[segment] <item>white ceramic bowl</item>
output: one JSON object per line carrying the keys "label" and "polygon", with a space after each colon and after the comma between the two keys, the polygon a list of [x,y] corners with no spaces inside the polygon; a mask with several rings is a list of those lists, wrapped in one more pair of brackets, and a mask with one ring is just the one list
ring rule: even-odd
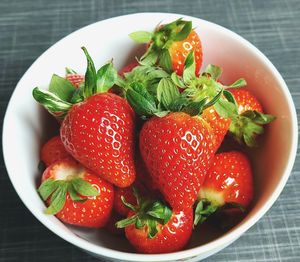
{"label": "white ceramic bowl", "polygon": [[[79,30],[65,37],[42,54],[27,71],[17,85],[9,103],[4,121],[3,132],[3,147],[4,157],[9,176],[19,196],[30,211],[47,227],[56,234],[67,241],[97,256],[124,261],[172,261],[185,259],[195,261],[213,254],[224,248],[234,241],[261,218],[277,199],[289,176],[294,162],[297,146],[297,122],[295,110],[289,91],[284,81],[274,66],[260,51],[247,41],[238,35],[218,25],[196,18],[177,14],[157,13],[140,13],[113,18],[95,23]],[[54,129],[55,123],[48,117],[37,103],[33,100],[31,92],[36,85],[46,89],[53,72],[63,76],[65,65],[84,73],[86,64],[85,58],[80,47],[86,46],[98,67],[113,57],[115,64],[118,68],[124,65],[138,52],[137,46],[129,39],[128,34],[138,30],[151,30],[160,22],[168,22],[181,17],[191,20],[202,40],[204,57],[204,66],[210,63],[222,66],[224,71],[222,80],[226,83],[241,77],[247,78],[248,86],[262,102],[266,112],[273,114],[278,118],[268,127],[263,144],[253,155],[253,162],[255,173],[255,199],[251,210],[245,219],[231,230],[222,235],[217,232],[196,232],[192,238],[190,245],[184,250],[179,252],[159,255],[135,254],[126,241],[108,234],[99,230],[84,230],[65,225],[53,216],[48,216],[43,213],[45,206],[36,192],[36,188],[39,175],[37,168],[39,160],[39,150],[41,145]]]}

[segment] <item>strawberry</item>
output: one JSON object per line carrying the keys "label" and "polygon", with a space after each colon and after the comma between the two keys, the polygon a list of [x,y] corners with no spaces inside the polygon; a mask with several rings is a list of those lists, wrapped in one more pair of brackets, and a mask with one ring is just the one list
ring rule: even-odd
{"label": "strawberry", "polygon": [[250,91],[243,89],[229,89],[229,91],[233,97],[233,100],[235,100],[235,109],[234,113],[231,117],[232,121],[230,125],[229,130],[230,134],[241,144],[245,144],[250,147],[257,146],[256,137],[264,132],[263,124],[264,125],[268,124],[276,118],[271,115],[263,113],[262,105],[254,95]]}
{"label": "strawberry", "polygon": [[157,62],[164,69],[168,72],[174,71],[179,75],[183,75],[184,63],[186,58],[189,53],[193,51],[195,55],[195,61],[196,65],[195,70],[195,74],[198,74],[202,64],[202,45],[199,36],[193,28],[192,30],[192,22],[179,19],[171,23],[159,26],[153,33],[142,31],[135,32],[130,34],[131,38],[138,43],[148,43],[148,49],[141,59],[141,64],[154,64]]}
{"label": "strawberry", "polygon": [[66,82],[70,83],[64,79],[59,78],[55,81],[60,84],[46,91],[35,88],[33,91],[34,98],[40,103],[52,114],[57,115],[63,120],[60,130],[60,135],[63,143],[66,149],[75,159],[98,175],[117,186],[122,187],[126,187],[133,183],[135,179],[134,160],[133,161],[134,149],[134,143],[133,139],[134,131],[134,120],[135,116],[133,111],[126,100],[112,93],[106,92],[115,84],[117,77],[117,72],[110,61],[103,66],[96,72],[94,64],[86,49],[82,48],[87,58],[87,67],[85,78],[84,85],[76,89],[74,86],[66,88]]}
{"label": "strawberry", "polygon": [[151,176],[162,193],[167,202],[174,208],[180,209],[192,207],[197,197],[197,194],[204,180],[206,171],[215,152],[214,143],[214,135],[209,125],[201,118],[196,116],[194,117],[182,112],[171,113],[161,118],[157,117],[152,118],[144,124],[140,134],[140,151]]}
{"label": "strawberry", "polygon": [[125,99],[111,93],[99,93],[88,98],[83,102],[73,105],[61,125],[60,134],[63,143],[67,151],[77,160],[103,178],[119,187],[126,187],[130,185],[134,182],[135,178],[134,159],[133,161],[134,149],[133,135],[134,131],[134,113]]}
{"label": "strawberry", "polygon": [[48,167],[44,172],[42,178],[42,183],[38,190],[39,193],[44,201],[46,201],[49,206],[46,210],[46,214],[54,214],[61,220],[66,223],[86,227],[91,227],[95,228],[102,227],[106,224],[110,216],[113,205],[114,190],[112,185],[78,163],[71,159],[67,158],[58,161]]}
{"label": "strawberry", "polygon": [[231,123],[231,119],[229,118],[225,118],[219,115],[213,105],[203,111],[202,115],[201,115],[204,120],[210,125],[213,130],[215,137],[215,148],[219,148],[225,136],[226,135]]}
{"label": "strawberry", "polygon": [[125,228],[125,235],[134,248],[139,252],[152,254],[174,252],[183,248],[187,243],[192,233],[193,217],[193,213],[192,209],[186,209],[183,211],[171,210],[170,208],[158,201],[153,201],[146,199],[138,198],[138,205],[134,206],[127,204],[131,210],[127,218],[120,221],[116,224],[118,228]]}
{"label": "strawberry", "polygon": [[77,88],[84,82],[85,77],[83,75],[77,74],[67,74],[65,78],[69,81]]}
{"label": "strawberry", "polygon": [[238,113],[241,114],[249,110],[254,111],[254,110],[258,112],[263,113],[263,109],[262,106],[258,100],[249,90],[243,89],[229,89],[230,93],[233,95],[238,106]]}
{"label": "strawberry", "polygon": [[43,162],[46,166],[48,166],[59,160],[66,158],[70,156],[71,157],[67,151],[66,151],[64,146],[61,140],[60,136],[54,136],[43,145],[41,150],[40,157]]}
{"label": "strawberry", "polygon": [[199,192],[199,202],[196,208],[195,215],[195,224],[202,222],[210,215],[227,204],[230,207],[239,207],[242,209],[246,208],[250,204],[253,197],[253,176],[250,163],[248,157],[244,154],[238,151],[230,151],[227,152],[216,154],[214,158],[211,166],[208,172],[204,183]]}

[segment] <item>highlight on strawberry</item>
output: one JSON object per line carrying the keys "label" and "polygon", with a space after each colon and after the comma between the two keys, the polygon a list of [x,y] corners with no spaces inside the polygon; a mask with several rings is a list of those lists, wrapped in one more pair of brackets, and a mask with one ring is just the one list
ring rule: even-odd
{"label": "highlight on strawberry", "polygon": [[[85,75],[67,67],[64,78],[53,74],[48,90],[33,88],[33,98],[60,122],[59,135],[48,140],[41,148],[40,159],[46,165],[38,192],[47,205],[46,214],[54,215],[63,222],[84,227],[105,228],[108,233],[124,236],[138,253],[163,253],[179,251],[186,246],[196,225],[205,221],[225,224],[225,213],[236,225],[242,218],[239,214],[247,214],[253,198],[255,174],[252,173],[251,160],[245,153],[258,146],[266,125],[276,118],[264,112],[263,106],[242,77],[230,84],[225,84],[222,80],[223,69],[212,63],[201,69],[203,55],[201,41],[191,22],[180,19],[173,22],[157,26],[153,32],[138,31],[129,35],[137,43],[147,44],[146,53],[118,71],[110,60],[97,70],[87,50],[83,47],[87,62]],[[226,145],[230,136],[234,138],[233,145]],[[232,150],[239,144],[239,150]]]}

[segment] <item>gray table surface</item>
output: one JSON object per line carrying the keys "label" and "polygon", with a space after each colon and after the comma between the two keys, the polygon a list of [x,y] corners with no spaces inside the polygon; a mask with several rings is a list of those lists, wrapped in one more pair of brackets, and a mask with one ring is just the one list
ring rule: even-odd
{"label": "gray table surface", "polygon": [[[90,23],[111,17],[130,13],[151,11],[174,12],[202,18],[222,25],[238,33],[258,47],[275,65],[286,81],[295,103],[298,114],[300,107],[300,0],[256,0],[234,1],[217,0],[209,1],[195,0],[191,1],[133,0],[111,1],[41,0],[37,1],[31,0],[0,0],[0,116],[1,126],[7,104],[16,84],[25,71],[38,56],[59,39],[77,29]],[[254,226],[237,241],[222,251],[205,261],[300,261],[300,160],[299,149],[293,171],[288,182],[279,198],[269,212]],[[56,236],[41,224],[24,206],[11,185],[1,156],[0,170],[0,261],[99,261]]]}

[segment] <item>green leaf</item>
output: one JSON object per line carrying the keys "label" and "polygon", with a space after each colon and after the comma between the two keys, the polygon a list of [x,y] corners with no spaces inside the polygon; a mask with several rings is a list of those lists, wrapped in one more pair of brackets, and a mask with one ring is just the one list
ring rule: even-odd
{"label": "green leaf", "polygon": [[130,34],[129,35],[130,38],[137,43],[149,43],[151,41],[153,34],[151,32],[143,31],[137,31],[135,32],[134,32]]}
{"label": "green leaf", "polygon": [[180,95],[179,91],[175,84],[174,84],[170,78],[162,78],[159,83],[157,89],[157,98],[160,103],[167,109],[169,109],[173,101],[177,99]]}
{"label": "green leaf", "polygon": [[151,216],[155,218],[157,218],[163,221],[163,224],[166,224],[170,219],[172,215],[172,213],[171,209],[167,206],[158,201],[157,201],[153,203],[151,207],[147,212],[146,214]]}
{"label": "green leaf", "polygon": [[51,215],[53,215],[61,211],[65,204],[67,191],[68,185],[65,181],[58,181],[60,182],[58,187],[54,193],[52,195],[50,203],[51,203],[50,206],[46,209],[45,213]]}
{"label": "green leaf", "polygon": [[236,105],[236,111],[238,111],[238,106],[236,101],[234,97],[231,92],[227,91],[228,90],[223,90],[223,94],[224,96],[227,100],[235,105]]}
{"label": "green leaf", "polygon": [[97,87],[97,79],[96,70],[94,64],[94,63],[87,50],[85,47],[82,47],[83,52],[84,51],[87,61],[87,67],[85,75],[84,91],[83,92],[85,98],[87,98],[96,93]]}
{"label": "green leaf", "polygon": [[38,192],[44,201],[46,201],[53,192],[58,188],[59,184],[54,180],[50,178],[49,178],[42,183],[38,189]]}
{"label": "green leaf", "polygon": [[101,93],[106,92],[115,84],[117,77],[117,71],[114,67],[111,61],[100,68],[97,73],[97,93]]}
{"label": "green leaf", "polygon": [[173,39],[175,41],[181,41],[186,39],[190,33],[192,29],[192,22],[190,21],[181,21],[184,23],[181,23],[182,29],[177,33],[176,34]]}
{"label": "green leaf", "polygon": [[[126,98],[137,114],[141,116],[152,116],[157,110],[155,103],[152,97],[149,99],[147,98],[151,96],[143,86],[139,83],[132,83],[131,86],[132,88],[128,89],[126,93]],[[140,90],[140,89],[144,89],[145,90]]]}
{"label": "green leaf", "polygon": [[78,87],[73,94],[73,95],[70,102],[73,104],[74,104],[84,101],[85,97],[84,99],[84,86],[80,87]]}
{"label": "green leaf", "polygon": [[184,68],[183,75],[183,79],[184,83],[188,84],[191,80],[196,78],[195,71],[196,67],[195,64],[194,55],[194,51],[190,52],[186,58]]}
{"label": "green leaf", "polygon": [[170,72],[172,71],[172,65],[171,56],[168,50],[169,49],[163,49],[160,54],[159,57],[159,63],[160,65],[165,71]]}
{"label": "green leaf", "polygon": [[74,92],[75,92],[76,88],[74,87],[72,83],[67,80],[66,79],[54,74],[51,79],[51,81],[49,87],[49,91],[57,96],[62,100],[68,102],[70,102]]}
{"label": "green leaf", "polygon": [[239,79],[232,84],[227,87],[231,88],[239,88],[247,85],[247,83],[245,79],[241,78],[242,79]]}
{"label": "green leaf", "polygon": [[218,66],[210,64],[206,67],[206,68],[204,72],[205,74],[209,74],[210,75],[212,79],[216,80],[220,79],[219,78],[222,74],[222,68]]}
{"label": "green leaf", "polygon": [[62,100],[56,95],[48,91],[44,90],[42,90],[36,87],[35,89],[34,87],[32,94],[35,100],[42,105],[52,114],[57,117],[63,118],[71,108],[72,104],[68,102]]}
{"label": "green leaf", "polygon": [[68,74],[76,74],[78,73],[74,70],[68,67],[65,68],[65,73]]}
{"label": "green leaf", "polygon": [[222,94],[223,94],[223,90],[224,89],[220,90],[218,94],[212,99],[204,105],[202,110],[203,110],[212,106],[220,99]]}
{"label": "green leaf", "polygon": [[146,52],[141,58],[139,62],[140,64],[145,66],[148,65],[146,66],[151,66],[155,65],[158,59],[158,53],[154,51],[151,47],[151,45]]}
{"label": "green leaf", "polygon": [[71,182],[73,186],[76,191],[77,192],[81,195],[86,196],[98,196],[99,194],[98,190],[94,187],[88,182],[83,179],[78,177],[79,178],[75,178],[70,181]]}
{"label": "green leaf", "polygon": [[248,110],[244,112],[240,115],[246,117],[250,119],[255,123],[261,125],[269,124],[270,123],[275,120],[276,117],[268,114],[264,114],[255,110]]}
{"label": "green leaf", "polygon": [[136,214],[132,216],[119,221],[115,224],[117,228],[124,228],[130,225],[135,224],[136,224],[137,219],[138,215],[139,214]]}
{"label": "green leaf", "polygon": [[207,103],[208,97],[205,98],[201,100],[202,101],[196,102],[192,101],[187,104],[182,110],[184,112],[192,116],[200,115],[203,110],[204,105]]}
{"label": "green leaf", "polygon": [[152,239],[152,237],[153,239],[158,232],[157,227],[157,222],[154,220],[150,219],[147,221],[148,229],[148,238]]}
{"label": "green leaf", "polygon": [[237,116],[238,115],[237,108],[235,104],[228,101],[222,98],[220,98],[214,105],[215,108],[218,114],[222,117],[227,118],[231,118],[231,119]]}
{"label": "green leaf", "polygon": [[68,192],[71,198],[74,202],[84,202],[88,199],[85,198],[85,199],[79,196],[72,183],[70,181],[68,184]]}
{"label": "green leaf", "polygon": [[200,224],[204,222],[207,218],[216,212],[219,208],[219,207],[212,204],[208,201],[204,199],[203,199],[199,201],[195,209],[194,222],[194,228],[197,224],[201,223]]}
{"label": "green leaf", "polygon": [[154,113],[154,115],[161,118],[169,114],[171,112],[169,111],[158,111]]}
{"label": "green leaf", "polygon": [[174,72],[171,74],[171,78],[175,85],[181,88],[186,88],[185,84],[184,83],[180,77]]}

